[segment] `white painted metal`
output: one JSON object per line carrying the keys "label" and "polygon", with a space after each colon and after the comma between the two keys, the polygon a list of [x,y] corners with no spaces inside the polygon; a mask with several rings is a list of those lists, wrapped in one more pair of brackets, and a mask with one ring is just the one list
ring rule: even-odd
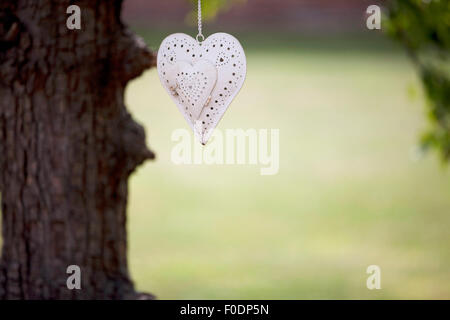
{"label": "white painted metal", "polygon": [[173,100],[201,143],[206,144],[215,128],[233,99],[237,94],[242,86],[246,75],[246,58],[242,47],[237,39],[227,33],[215,33],[202,42],[197,41],[188,35],[177,32],[164,39],[158,52],[157,61],[158,73],[162,84]]}

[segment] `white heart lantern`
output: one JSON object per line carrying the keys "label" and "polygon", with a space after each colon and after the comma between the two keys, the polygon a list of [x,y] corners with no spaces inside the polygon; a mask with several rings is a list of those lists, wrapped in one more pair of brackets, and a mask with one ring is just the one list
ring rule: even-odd
{"label": "white heart lantern", "polygon": [[201,143],[205,145],[212,133],[233,99],[242,87],[246,73],[246,58],[242,47],[236,38],[226,33],[215,33],[202,42],[198,42],[187,34],[178,33],[171,35],[164,39],[158,52],[157,61],[158,73],[163,86],[172,98]]}

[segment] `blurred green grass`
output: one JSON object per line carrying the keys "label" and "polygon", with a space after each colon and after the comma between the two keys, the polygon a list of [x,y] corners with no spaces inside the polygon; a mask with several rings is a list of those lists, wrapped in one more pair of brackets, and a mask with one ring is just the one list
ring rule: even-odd
{"label": "blurred green grass", "polygon": [[[146,127],[148,143],[157,153],[158,159],[141,167],[131,179],[128,223],[130,268],[138,289],[154,293],[162,299],[313,299],[450,298],[450,234],[448,230],[450,219],[450,175],[432,153],[423,157],[415,151],[420,133],[426,126],[420,85],[408,60],[397,48],[376,37],[352,37],[315,38],[252,34],[239,36],[247,53],[248,75],[243,88],[220,123],[218,128],[280,128],[280,172],[274,176],[259,176],[259,167],[250,165],[230,166],[176,166],[170,162],[171,134],[175,128],[189,128],[161,86],[154,68],[128,86],[126,93],[127,105],[136,119]],[[381,290],[366,289],[366,267],[372,264],[381,266]],[[154,49],[163,38],[163,34],[140,32]]]}

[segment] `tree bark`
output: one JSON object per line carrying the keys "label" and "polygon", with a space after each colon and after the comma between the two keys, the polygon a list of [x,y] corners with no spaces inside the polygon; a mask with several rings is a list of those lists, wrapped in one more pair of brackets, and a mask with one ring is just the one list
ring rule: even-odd
{"label": "tree bark", "polygon": [[[0,264],[0,299],[132,299],[146,297],[136,293],[128,272],[126,223],[127,179],[137,166],[154,155],[145,145],[144,129],[132,119],[124,104],[124,89],[128,81],[155,64],[155,56],[141,40],[132,35],[120,21],[121,1],[105,0],[92,1],[46,0],[1,0],[0,7],[0,180],[3,246]],[[66,9],[71,3],[81,7],[81,30],[69,30],[66,25]],[[81,269],[81,290],[69,290],[66,284],[69,275],[65,272],[69,265],[78,265]]]}

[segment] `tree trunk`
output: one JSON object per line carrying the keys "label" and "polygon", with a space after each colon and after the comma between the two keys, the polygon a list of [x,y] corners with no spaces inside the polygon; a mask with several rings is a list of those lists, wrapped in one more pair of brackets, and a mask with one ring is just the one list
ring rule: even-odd
{"label": "tree trunk", "polygon": [[[124,106],[124,89],[128,81],[155,64],[155,58],[142,41],[132,35],[120,21],[121,1],[105,0],[92,1],[46,0],[1,0],[0,7],[0,180],[3,246],[0,264],[0,299],[131,299],[146,297],[136,293],[128,271],[127,258],[126,211],[128,177],[138,165],[154,156],[145,145],[144,129],[133,120]],[[81,30],[69,30],[66,25],[67,6],[77,4],[81,10]],[[65,282],[69,276],[66,272],[68,265],[78,265],[81,270],[81,290],[69,290]]]}

